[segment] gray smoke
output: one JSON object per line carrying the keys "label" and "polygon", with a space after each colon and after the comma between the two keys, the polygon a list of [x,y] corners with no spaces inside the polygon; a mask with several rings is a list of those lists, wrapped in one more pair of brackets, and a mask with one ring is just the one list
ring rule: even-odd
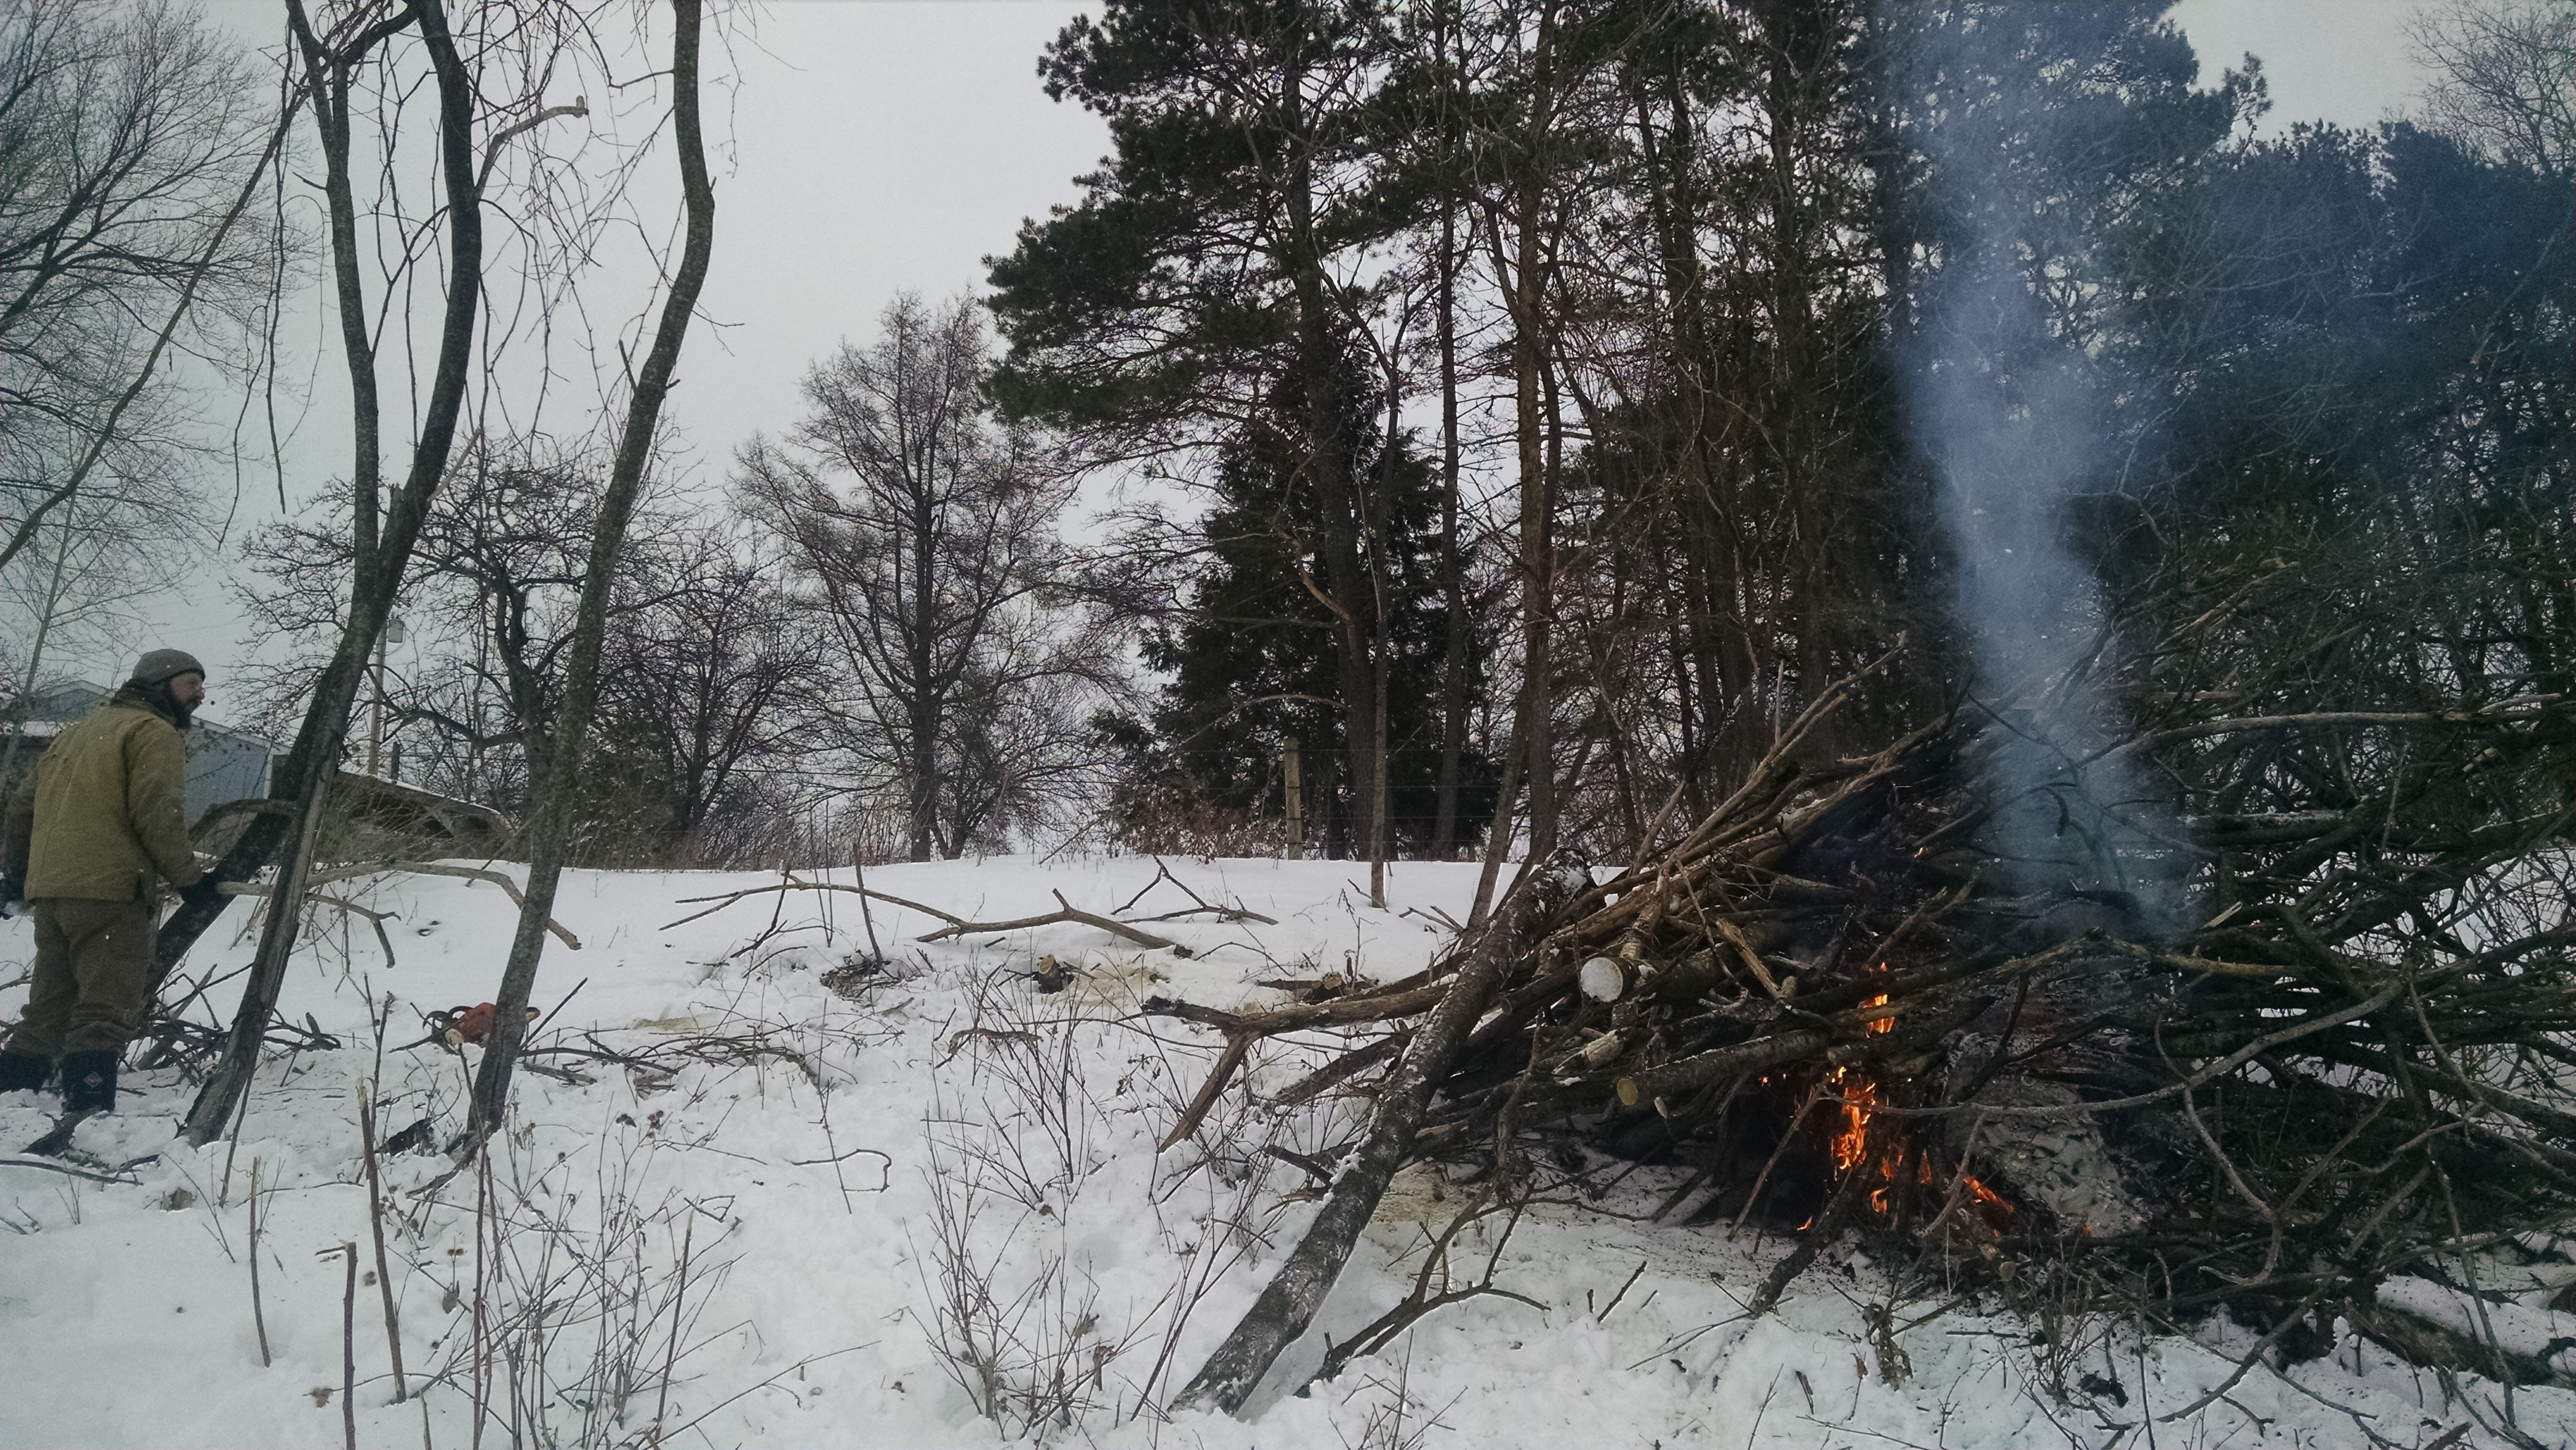
{"label": "gray smoke", "polygon": [[[2083,353],[2057,334],[2035,289],[2034,269],[2079,253],[2062,195],[2041,196],[2014,161],[2065,153],[2048,97],[2006,84],[1923,126],[1930,213],[1943,218],[1944,239],[1903,364],[1912,437],[1937,481],[1938,511],[1954,555],[1953,604],[1974,668],[1975,707],[1993,717],[1979,760],[1995,811],[1986,836],[2030,888],[2067,887],[2124,901],[2126,912],[2151,930],[2170,929],[2178,906],[2177,871],[2160,810],[2135,770],[2099,756],[2118,737],[2119,717],[2099,686],[2117,651],[2095,573],[2067,548],[2068,501],[2118,462],[2108,432],[2116,410]],[[1915,85],[1939,71],[1943,48],[1980,44],[1975,26],[1931,25]]]}

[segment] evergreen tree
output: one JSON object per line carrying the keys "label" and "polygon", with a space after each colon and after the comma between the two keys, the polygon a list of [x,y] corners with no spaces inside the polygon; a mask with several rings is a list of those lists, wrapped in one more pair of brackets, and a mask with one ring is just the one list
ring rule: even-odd
{"label": "evergreen tree", "polygon": [[[1131,844],[1158,845],[1178,801],[1212,809],[1221,819],[1274,818],[1281,810],[1279,760],[1287,738],[1300,742],[1306,839],[1332,856],[1365,855],[1366,801],[1358,797],[1345,715],[1335,697],[1336,663],[1329,645],[1337,621],[1316,594],[1320,500],[1303,475],[1298,398],[1283,384],[1269,409],[1224,443],[1216,471],[1217,506],[1198,526],[1205,558],[1176,618],[1145,632],[1144,661],[1170,678],[1148,719],[1105,714],[1095,724],[1125,759],[1111,814]],[[1371,392],[1356,368],[1346,368],[1337,390],[1351,409],[1342,426],[1354,443],[1353,464],[1383,499],[1388,584],[1383,616],[1389,653],[1387,709],[1391,846],[1419,852],[1431,843],[1436,819],[1442,722],[1438,688],[1450,631],[1441,562],[1441,486],[1437,471],[1400,435],[1392,449],[1370,426]],[[1460,839],[1471,842],[1493,811],[1490,764],[1472,749],[1465,756],[1459,811]],[[1471,675],[1482,676],[1482,650],[1466,661]]]}
{"label": "evergreen tree", "polygon": [[994,388],[1007,411],[1048,421],[1126,456],[1199,448],[1256,427],[1275,430],[1277,457],[1305,504],[1298,526],[1329,626],[1315,642],[1329,661],[1329,686],[1315,692],[1338,708],[1351,798],[1368,817],[1361,836],[1374,842],[1391,702],[1381,702],[1397,644],[1381,602],[1396,593],[1388,502],[1365,460],[1374,430],[1348,390],[1341,351],[1365,299],[1341,269],[1353,250],[1386,232],[1373,200],[1367,100],[1382,68],[1386,38],[1374,6],[1359,0],[1114,0],[1098,22],[1078,18],[1049,49],[1039,67],[1052,97],[1076,100],[1107,118],[1117,152],[1078,205],[1024,227],[1015,252],[992,263],[993,308],[1013,347]]}

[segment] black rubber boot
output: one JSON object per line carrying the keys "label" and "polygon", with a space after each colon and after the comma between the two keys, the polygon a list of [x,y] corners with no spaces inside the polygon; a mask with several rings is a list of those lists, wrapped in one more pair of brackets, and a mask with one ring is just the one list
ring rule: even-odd
{"label": "black rubber boot", "polygon": [[25,1052],[0,1052],[0,1092],[40,1090],[52,1075],[54,1063],[51,1058]]}
{"label": "black rubber boot", "polygon": [[65,1053],[61,1059],[63,1109],[66,1113],[83,1114],[113,1112],[115,1104],[119,1054],[112,1051],[92,1050]]}

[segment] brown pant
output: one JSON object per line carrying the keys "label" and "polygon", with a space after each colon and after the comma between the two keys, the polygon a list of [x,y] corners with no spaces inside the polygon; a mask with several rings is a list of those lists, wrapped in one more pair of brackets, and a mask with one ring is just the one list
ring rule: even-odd
{"label": "brown pant", "polygon": [[8,1051],[50,1058],[67,1051],[120,1050],[139,1027],[152,987],[156,935],[152,902],[48,898],[29,903],[37,942],[30,1002],[8,1042]]}

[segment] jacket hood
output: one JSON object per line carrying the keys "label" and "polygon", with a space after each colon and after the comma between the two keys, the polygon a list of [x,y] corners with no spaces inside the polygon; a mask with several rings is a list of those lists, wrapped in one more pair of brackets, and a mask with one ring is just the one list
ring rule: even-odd
{"label": "jacket hood", "polygon": [[144,709],[158,716],[184,733],[192,727],[192,714],[175,700],[166,680],[149,686],[129,680],[111,698],[108,703]]}

